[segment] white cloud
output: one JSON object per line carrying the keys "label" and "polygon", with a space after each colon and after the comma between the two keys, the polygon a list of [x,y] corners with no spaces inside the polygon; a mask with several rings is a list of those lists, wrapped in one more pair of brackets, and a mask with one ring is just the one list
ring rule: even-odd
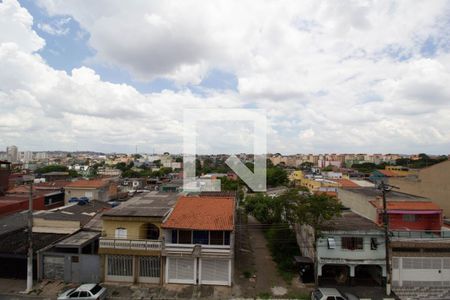
{"label": "white cloud", "polygon": [[67,25],[70,21],[71,20],[70,16],[65,18],[61,18],[50,23],[41,23],[37,24],[38,28],[43,31],[51,35],[61,36],[62,35],[66,35],[69,33],[70,29]]}
{"label": "white cloud", "polygon": [[[45,139],[52,148],[107,148],[112,151],[125,145],[144,144],[151,148],[155,145],[165,146],[170,151],[181,150],[182,109],[186,107],[240,107],[252,104],[268,110],[270,125],[269,150],[288,152],[394,152],[445,151],[450,145],[450,91],[448,87],[450,76],[450,56],[445,46],[450,44],[450,35],[448,31],[449,6],[447,1],[338,1],[295,1],[255,3],[251,1],[195,2],[150,2],[96,1],[87,5],[81,1],[40,0],[42,4],[53,17],[74,18],[89,35],[89,44],[96,52],[95,60],[127,70],[138,80],[148,81],[158,77],[172,80],[181,87],[181,92],[165,91],[160,93],[142,94],[128,84],[114,84],[103,81],[93,69],[86,67],[75,68],[70,74],[52,69],[34,52],[44,46],[44,41],[31,29],[32,17],[13,0],[0,3],[0,24],[8,25],[9,31],[0,29],[0,68],[11,72],[0,72],[0,143],[12,143],[16,139],[29,146],[40,145]],[[202,97],[183,87],[189,84],[198,84],[212,68],[236,74],[239,92],[207,91]],[[217,137],[225,137],[229,148],[246,141],[247,134],[235,136],[235,142],[222,127],[208,136],[212,144],[220,142]],[[424,58],[420,50],[430,37],[438,41],[434,57]]]}

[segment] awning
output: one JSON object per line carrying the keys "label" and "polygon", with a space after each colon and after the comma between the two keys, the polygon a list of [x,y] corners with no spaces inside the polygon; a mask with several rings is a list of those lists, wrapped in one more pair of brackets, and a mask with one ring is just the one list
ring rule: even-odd
{"label": "awning", "polygon": [[294,262],[297,263],[308,263],[312,264],[313,263],[312,259],[308,257],[298,256],[294,256]]}

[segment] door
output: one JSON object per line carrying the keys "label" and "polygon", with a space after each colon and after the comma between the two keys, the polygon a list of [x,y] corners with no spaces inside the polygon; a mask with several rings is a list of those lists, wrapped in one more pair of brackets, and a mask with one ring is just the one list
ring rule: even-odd
{"label": "door", "polygon": [[64,256],[49,256],[45,255],[44,258],[44,267],[43,265],[44,274],[43,274],[45,279],[59,279],[59,280],[64,278]]}
{"label": "door", "polygon": [[167,256],[166,271],[166,283],[196,284],[196,259],[194,258],[169,257],[168,257]]}
{"label": "door", "polygon": [[200,284],[221,285],[226,285],[231,286],[231,260],[227,259],[219,259],[205,258],[200,258]]}
{"label": "door", "polygon": [[78,256],[71,256],[71,282],[75,283],[79,283],[80,281],[80,260],[79,262],[80,257]]}

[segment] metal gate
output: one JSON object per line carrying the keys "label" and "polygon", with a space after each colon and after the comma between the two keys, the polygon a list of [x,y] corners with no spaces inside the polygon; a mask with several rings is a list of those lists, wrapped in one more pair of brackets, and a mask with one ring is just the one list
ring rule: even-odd
{"label": "metal gate", "polygon": [[196,271],[197,273],[196,258],[183,258],[167,257],[166,272],[166,282],[169,283],[194,284],[196,283]]}
{"label": "metal gate", "polygon": [[160,281],[160,273],[161,262],[160,257],[156,256],[142,256],[144,257],[139,257],[139,276],[138,281],[144,283],[159,283]]}
{"label": "metal gate", "polygon": [[65,257],[63,256],[46,256],[48,255],[44,256],[44,278],[49,279],[55,280],[59,280],[64,279],[64,271]]}
{"label": "metal gate", "polygon": [[231,261],[227,259],[212,259],[200,258],[200,283],[210,285],[231,285]]}
{"label": "metal gate", "polygon": [[133,265],[133,256],[115,255],[106,255],[106,275],[105,277],[107,281],[116,281],[129,282],[133,282],[133,276],[134,272]]}
{"label": "metal gate", "polygon": [[393,257],[392,274],[393,286],[401,287],[402,286],[448,286],[450,283],[450,258],[426,257]]}

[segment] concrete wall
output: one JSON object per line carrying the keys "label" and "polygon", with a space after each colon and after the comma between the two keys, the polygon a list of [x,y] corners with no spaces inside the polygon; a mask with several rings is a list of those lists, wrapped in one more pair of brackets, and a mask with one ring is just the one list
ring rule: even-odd
{"label": "concrete wall", "polygon": [[108,201],[110,200],[109,191],[106,187],[99,189],[85,188],[87,189],[79,188],[74,188],[66,187],[65,190],[65,203],[67,204],[69,199],[73,197],[77,197],[78,198],[83,197],[87,197],[91,200]]}
{"label": "concrete wall", "polygon": [[[351,192],[352,191],[340,188],[338,190],[338,198],[342,204],[346,207],[359,214],[375,222],[378,222],[377,210],[368,200],[367,198],[360,194]],[[375,199],[370,199],[373,200]]]}
{"label": "concrete wall", "polygon": [[50,252],[41,254],[38,279],[45,279],[43,278],[51,279],[64,280],[64,282],[85,283],[94,283],[100,281],[100,256],[98,255],[77,254],[61,253],[56,253]]}
{"label": "concrete wall", "polygon": [[389,178],[389,184],[399,187],[401,192],[425,197],[438,204],[443,209],[445,217],[450,217],[450,161],[446,161],[418,171],[417,177],[414,176],[402,178]]}

